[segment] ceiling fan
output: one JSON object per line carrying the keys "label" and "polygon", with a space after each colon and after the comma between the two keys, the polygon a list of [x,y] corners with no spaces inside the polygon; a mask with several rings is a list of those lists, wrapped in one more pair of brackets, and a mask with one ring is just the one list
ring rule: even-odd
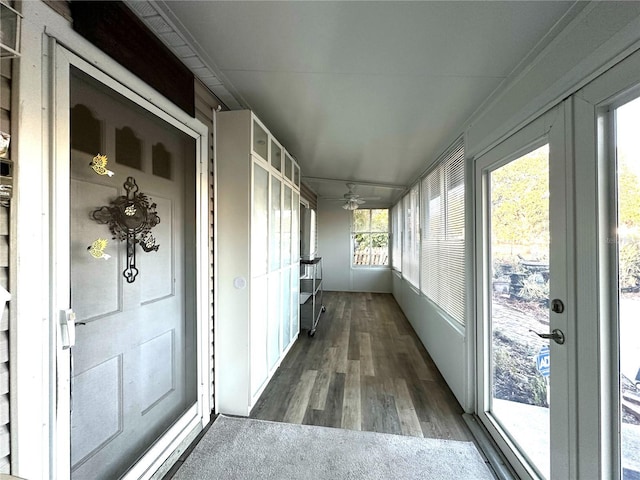
{"label": "ceiling fan", "polygon": [[345,210],[354,210],[358,209],[360,205],[366,203],[366,200],[377,200],[381,197],[362,197],[354,191],[357,186],[353,183],[347,183],[348,192],[344,194],[342,198],[333,198],[328,200],[340,200],[345,202],[342,206]]}

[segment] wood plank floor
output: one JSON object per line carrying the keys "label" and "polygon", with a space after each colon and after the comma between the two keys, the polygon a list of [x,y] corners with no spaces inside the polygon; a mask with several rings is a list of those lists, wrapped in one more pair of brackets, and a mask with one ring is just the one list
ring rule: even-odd
{"label": "wood plank floor", "polygon": [[253,409],[251,417],[266,420],[315,425],[425,437],[471,441],[472,437],[461,416],[463,412],[392,295],[367,293],[325,292],[324,299],[326,311],[322,316],[314,337],[310,338],[304,330],[276,373]]}

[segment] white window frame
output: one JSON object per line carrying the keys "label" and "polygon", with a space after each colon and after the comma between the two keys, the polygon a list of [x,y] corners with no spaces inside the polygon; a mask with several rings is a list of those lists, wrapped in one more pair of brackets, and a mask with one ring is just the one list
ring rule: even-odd
{"label": "white window frame", "polygon": [[[350,236],[351,252],[351,268],[356,269],[391,269],[391,234],[390,229],[391,213],[391,209],[387,208],[360,208],[351,212],[351,232]],[[358,264],[354,263],[355,251],[355,247],[354,236],[357,234],[380,234],[383,233],[387,235],[387,262],[385,265],[373,264],[371,262],[371,254],[369,258],[369,264]],[[385,232],[371,231],[371,216],[373,210],[386,210],[388,217],[387,228]],[[355,231],[355,222],[354,220],[355,212],[365,210],[369,212],[369,231]]]}
{"label": "white window frame", "polygon": [[418,290],[420,281],[420,183],[416,182],[410,189],[403,199],[403,243],[402,266],[403,277],[414,287]]}
{"label": "white window frame", "polygon": [[391,210],[391,249],[391,267],[395,272],[402,272],[403,232],[402,201],[401,199],[399,202],[395,204]]}

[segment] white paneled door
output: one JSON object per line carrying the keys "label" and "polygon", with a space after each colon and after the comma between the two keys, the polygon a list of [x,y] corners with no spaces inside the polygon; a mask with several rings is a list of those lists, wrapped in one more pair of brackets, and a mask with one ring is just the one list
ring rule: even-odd
{"label": "white paneled door", "polygon": [[[59,367],[65,368],[65,352],[69,352],[69,383],[61,382],[60,395],[68,394],[69,413],[69,475],[74,479],[144,478],[151,475],[159,459],[167,457],[176,441],[203,419],[201,367],[202,339],[198,317],[197,242],[197,182],[198,137],[135,102],[135,95],[123,96],[115,84],[105,85],[96,76],[59,58],[57,77],[68,85],[68,118],[64,114],[57,124],[69,134],[68,164],[57,169],[56,187],[60,204],[64,204],[62,193],[68,189],[68,219],[58,225],[61,231],[68,222],[68,294],[70,310],[60,315],[65,327],[60,337]],[[59,432],[64,432],[64,414],[59,415]],[[58,450],[64,452],[64,441],[59,441]],[[60,172],[67,172],[66,183]],[[62,291],[63,280],[56,287]]]}

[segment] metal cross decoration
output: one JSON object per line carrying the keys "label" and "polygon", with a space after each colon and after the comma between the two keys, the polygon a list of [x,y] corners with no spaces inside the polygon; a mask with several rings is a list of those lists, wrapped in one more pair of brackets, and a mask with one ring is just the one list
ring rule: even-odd
{"label": "metal cross decoration", "polygon": [[134,177],[128,177],[123,186],[127,193],[112,200],[110,205],[94,210],[91,215],[94,220],[101,224],[107,224],[113,236],[113,240],[127,241],[127,268],[122,272],[128,283],[133,283],[139,271],[136,267],[136,244],[140,245],[145,252],[157,251],[159,247],[151,233],[151,229],[161,222],[156,212],[156,203],[150,203],[151,199],[142,193],[138,193],[139,189]]}

